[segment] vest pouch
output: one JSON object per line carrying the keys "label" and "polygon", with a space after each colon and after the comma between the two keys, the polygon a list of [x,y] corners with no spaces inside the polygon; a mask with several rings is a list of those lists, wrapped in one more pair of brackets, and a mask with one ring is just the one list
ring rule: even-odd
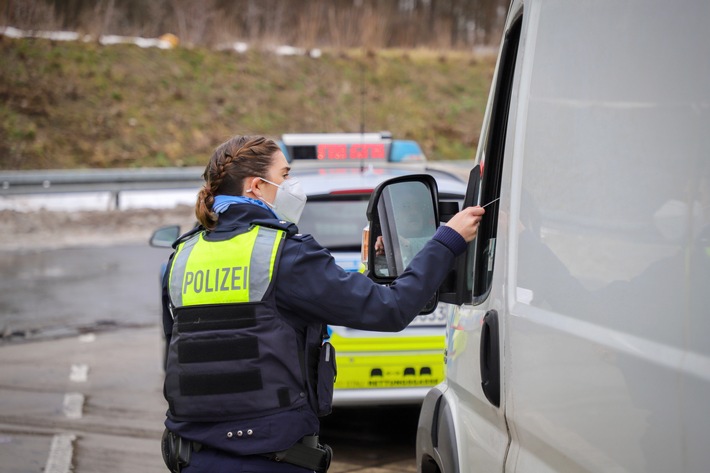
{"label": "vest pouch", "polygon": [[317,386],[318,409],[317,416],[325,416],[331,413],[332,409],[332,404],[334,384],[337,375],[336,356],[335,350],[331,343],[326,342],[321,346],[317,374],[318,379]]}

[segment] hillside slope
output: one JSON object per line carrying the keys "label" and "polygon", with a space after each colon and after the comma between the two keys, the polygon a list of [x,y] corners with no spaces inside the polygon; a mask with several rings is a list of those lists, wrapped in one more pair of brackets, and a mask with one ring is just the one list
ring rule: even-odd
{"label": "hillside slope", "polygon": [[494,59],[477,57],[459,52],[395,51],[362,52],[324,52],[321,57],[281,56],[255,49],[242,54],[201,49],[144,49],[131,45],[110,45],[0,37],[0,169],[36,169],[138,167],[204,165],[214,147],[234,134],[264,134],[275,138],[285,132],[358,132],[363,116],[366,131],[390,130],[395,137],[418,140],[431,160],[471,159],[474,155],[494,67]]}

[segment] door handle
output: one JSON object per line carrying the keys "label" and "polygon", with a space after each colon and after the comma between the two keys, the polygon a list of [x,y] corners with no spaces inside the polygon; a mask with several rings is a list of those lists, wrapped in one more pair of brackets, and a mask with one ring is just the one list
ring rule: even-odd
{"label": "door handle", "polygon": [[497,407],[500,407],[500,358],[499,327],[497,310],[489,310],[483,318],[480,347],[480,360],[481,384],[484,393],[489,402]]}

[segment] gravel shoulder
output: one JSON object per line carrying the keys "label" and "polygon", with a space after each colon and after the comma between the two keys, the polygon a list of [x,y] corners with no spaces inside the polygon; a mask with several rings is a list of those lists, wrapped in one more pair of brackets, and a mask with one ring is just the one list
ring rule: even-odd
{"label": "gravel shoulder", "polygon": [[143,243],[147,245],[154,230],[165,225],[180,225],[183,232],[195,224],[194,210],[193,206],[179,206],[171,209],[141,209],[102,211],[79,211],[75,212],[53,211],[21,212],[10,210],[0,210],[0,251],[25,251],[92,246],[110,246]]}

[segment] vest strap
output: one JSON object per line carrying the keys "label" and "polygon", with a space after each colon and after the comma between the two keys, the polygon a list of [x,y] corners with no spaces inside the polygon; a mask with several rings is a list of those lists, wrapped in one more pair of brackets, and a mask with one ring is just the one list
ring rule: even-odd
{"label": "vest strap", "polygon": [[256,337],[241,337],[239,338],[224,340],[209,340],[201,341],[185,340],[178,344],[178,361],[182,364],[222,361],[242,360],[247,359],[255,359],[259,357],[258,340]]}
{"label": "vest strap", "polygon": [[[193,332],[211,330],[219,330],[240,329],[256,326],[256,306],[261,303],[245,303],[228,305],[220,304],[182,307],[175,310],[176,328],[178,332]],[[209,312],[209,317],[204,316],[206,308]]]}
{"label": "vest strap", "polygon": [[252,370],[234,373],[194,374],[181,374],[179,380],[181,393],[186,396],[218,395],[221,394],[240,393],[261,390],[263,386],[260,369]]}

